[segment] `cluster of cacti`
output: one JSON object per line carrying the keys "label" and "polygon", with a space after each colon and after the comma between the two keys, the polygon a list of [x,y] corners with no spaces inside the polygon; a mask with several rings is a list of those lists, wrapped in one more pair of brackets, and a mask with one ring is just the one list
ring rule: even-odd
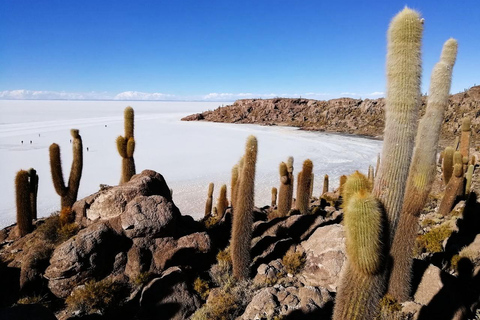
{"label": "cluster of cacti", "polygon": [[135,148],[134,129],[134,111],[132,107],[127,107],[124,111],[124,124],[125,136],[119,136],[116,141],[117,149],[119,153],[122,158],[122,172],[120,182],[120,184],[127,183],[136,172],[135,168],[135,164],[133,156]]}
{"label": "cluster of cacti", "polygon": [[[440,61],[433,70],[430,91],[426,113],[420,122],[420,126],[417,133],[418,109],[420,102],[420,90],[421,64],[420,53],[423,22],[418,13],[406,7],[391,22],[388,33],[387,76],[386,121],[381,161],[376,174],[371,197],[366,190],[364,194],[343,192],[347,235],[347,244],[352,242],[359,243],[359,236],[348,229],[358,227],[366,230],[365,225],[358,221],[352,222],[347,215],[354,210],[351,206],[363,204],[362,209],[372,212],[381,207],[385,214],[385,229],[378,225],[376,233],[370,230],[372,237],[362,236],[363,244],[387,230],[386,234],[380,238],[385,246],[385,253],[392,255],[393,275],[389,278],[389,265],[383,263],[379,266],[370,261],[375,268],[368,270],[364,267],[362,275],[352,271],[355,264],[358,270],[358,258],[351,249],[347,249],[350,270],[346,272],[338,291],[334,319],[374,319],[377,313],[379,300],[387,288],[394,297],[401,301],[408,295],[412,261],[412,244],[417,236],[418,216],[424,205],[430,190],[435,171],[436,153],[440,128],[450,89],[452,70],[456,58],[457,44],[452,38],[445,43]],[[376,244],[372,242],[369,254],[376,252],[379,257],[376,261],[382,261],[382,255]],[[415,151],[413,145],[416,131],[417,132]],[[374,226],[373,221],[368,227]],[[373,272],[366,276],[367,271]]]}
{"label": "cluster of cacti", "polygon": [[236,197],[234,206],[232,232],[230,247],[232,260],[233,271],[233,275],[237,280],[247,279],[249,275],[250,253],[253,217],[254,197],[254,186],[257,152],[257,139],[252,135],[247,138],[245,154],[239,172],[239,179],[237,183]]}
{"label": "cluster of cacti", "polygon": [[294,158],[290,157],[288,163],[281,162],[279,167],[280,181],[280,185],[278,195],[277,216],[282,217],[286,216],[290,210],[292,205],[293,191],[293,159]]}
{"label": "cluster of cacti", "polygon": [[302,171],[298,173],[297,192],[297,196],[295,205],[297,210],[299,210],[301,214],[309,214],[310,192],[310,186],[312,182],[311,180],[313,167],[313,163],[310,159],[306,159],[303,164]]}
{"label": "cluster of cacti", "polygon": [[224,183],[221,187],[218,199],[217,198],[217,202],[216,211],[217,219],[220,220],[222,219],[228,206],[227,191],[227,187]]}
{"label": "cluster of cacti", "polygon": [[72,129],[71,134],[73,138],[72,146],[73,150],[73,159],[69,178],[68,185],[65,185],[61,163],[60,148],[57,144],[53,143],[49,149],[51,173],[54,186],[57,193],[61,198],[61,208],[71,208],[77,199],[78,191],[82,173],[83,163],[83,149],[82,140],[78,129]]}
{"label": "cluster of cacti", "polygon": [[213,198],[214,184],[212,183],[210,183],[208,187],[207,202],[206,200],[205,211],[204,218],[211,216],[213,203]]}
{"label": "cluster of cacti", "polygon": [[22,237],[32,231],[32,220],[37,218],[36,208],[37,204],[38,180],[38,176],[32,167],[29,171],[21,170],[17,173],[15,180],[16,201],[17,215],[17,227],[19,235]]}

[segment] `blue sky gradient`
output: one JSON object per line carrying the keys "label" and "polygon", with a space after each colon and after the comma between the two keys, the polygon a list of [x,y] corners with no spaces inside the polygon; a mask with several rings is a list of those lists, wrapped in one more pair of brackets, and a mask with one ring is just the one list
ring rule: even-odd
{"label": "blue sky gradient", "polygon": [[124,1],[94,0],[0,0],[0,99],[13,98],[132,99],[159,99],[232,100],[243,97],[298,96],[327,99],[344,96],[376,98],[385,92],[385,76],[386,32],[390,19],[406,5],[420,11],[425,19],[423,46],[423,92],[427,92],[431,68],[438,60],[443,42],[453,36],[459,43],[458,59],[453,73],[452,94],[480,83],[480,36],[480,0],[446,1],[352,1],[252,0],[223,1],[213,0]]}

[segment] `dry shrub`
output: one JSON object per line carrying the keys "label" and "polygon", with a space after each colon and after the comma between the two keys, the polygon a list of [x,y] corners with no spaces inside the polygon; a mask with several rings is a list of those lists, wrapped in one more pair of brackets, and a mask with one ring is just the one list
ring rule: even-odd
{"label": "dry shrub", "polygon": [[113,307],[117,306],[122,302],[120,298],[122,295],[121,293],[124,289],[124,285],[105,279],[97,282],[92,280],[74,289],[70,296],[66,299],[67,309],[72,312],[77,311],[81,314],[87,314],[98,313],[103,314]]}
{"label": "dry shrub", "polygon": [[37,228],[37,232],[41,238],[48,242],[52,244],[57,245],[67,240],[76,234],[81,229],[76,223],[72,223],[62,224],[60,216],[57,214],[53,214],[49,217]]}
{"label": "dry shrub", "polygon": [[60,212],[59,217],[61,226],[62,225],[69,224],[73,222],[74,218],[73,213],[71,207],[63,207]]}
{"label": "dry shrub", "polygon": [[431,253],[443,252],[442,242],[446,239],[451,236],[452,230],[446,225],[441,225],[441,226],[433,228],[426,233],[417,237],[416,242],[417,247],[417,251],[422,251],[423,249]]}
{"label": "dry shrub", "polygon": [[196,278],[194,282],[194,289],[200,296],[203,300],[206,300],[210,292],[210,290],[209,285],[207,281],[200,278]]}
{"label": "dry shrub", "polygon": [[305,254],[306,253],[300,252],[295,252],[291,249],[292,250],[287,251],[282,260],[283,265],[284,265],[287,272],[293,275],[297,274],[304,266],[306,261]]}

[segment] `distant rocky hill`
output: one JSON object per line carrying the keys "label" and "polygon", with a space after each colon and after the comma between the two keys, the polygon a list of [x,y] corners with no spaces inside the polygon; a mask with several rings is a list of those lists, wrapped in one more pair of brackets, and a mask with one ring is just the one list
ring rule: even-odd
{"label": "distant rocky hill", "polygon": [[[385,98],[361,100],[363,99],[342,98],[325,101],[297,98],[275,98],[273,99],[244,99],[235,101],[232,105],[218,108],[214,110],[188,116],[182,119],[186,121],[204,120],[216,122],[237,123],[245,123],[265,125],[295,126],[307,130],[313,130],[361,135],[382,138],[384,127],[384,114]],[[475,86],[463,92],[452,95],[445,116],[442,132],[442,139],[450,140],[459,129],[463,117],[468,116],[472,121],[473,140],[479,140],[474,137],[480,134],[480,86]],[[425,109],[426,97],[422,97],[423,103],[421,109],[423,115]]]}

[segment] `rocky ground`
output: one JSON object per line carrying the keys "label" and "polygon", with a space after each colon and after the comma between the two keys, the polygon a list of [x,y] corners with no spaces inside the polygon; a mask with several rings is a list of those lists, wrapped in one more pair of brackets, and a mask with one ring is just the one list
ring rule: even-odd
{"label": "rocky ground", "polygon": [[[189,121],[202,120],[208,121],[232,123],[246,123],[266,125],[278,125],[299,127],[303,129],[360,135],[378,138],[382,138],[383,134],[385,114],[384,113],[385,99],[361,99],[343,98],[324,101],[305,99],[273,98],[275,99],[248,99],[238,100],[232,105],[218,108],[214,110],[188,116],[181,120]],[[480,86],[475,86],[463,92],[451,95],[450,102],[445,114],[442,130],[442,139],[449,140],[458,133],[463,117],[470,117],[472,121],[473,133],[473,140],[477,141],[477,146],[480,146],[480,139],[475,138],[480,135]],[[426,96],[423,96],[421,111],[425,111]]]}
{"label": "rocky ground", "polygon": [[[294,211],[287,217],[267,219],[272,207],[255,208],[252,246],[251,281],[235,283],[231,276],[231,262],[228,250],[231,227],[231,215],[229,209],[223,219],[214,223],[200,222],[180,213],[172,200],[168,186],[160,174],[147,169],[122,186],[108,187],[74,204],[73,211],[76,221],[61,226],[58,215],[36,221],[34,231],[19,239],[14,225],[0,231],[0,319],[245,319],[330,319],[337,288],[346,257],[342,219],[338,191],[329,192],[323,199],[311,199],[311,215],[301,215]],[[436,185],[420,221],[421,226],[417,243],[413,300],[394,307],[398,319],[451,319],[454,314],[471,307],[475,310],[480,294],[480,203],[476,197],[480,190],[480,178],[476,172],[471,194],[460,201],[449,216],[439,216],[434,212],[444,192],[440,169]]]}

